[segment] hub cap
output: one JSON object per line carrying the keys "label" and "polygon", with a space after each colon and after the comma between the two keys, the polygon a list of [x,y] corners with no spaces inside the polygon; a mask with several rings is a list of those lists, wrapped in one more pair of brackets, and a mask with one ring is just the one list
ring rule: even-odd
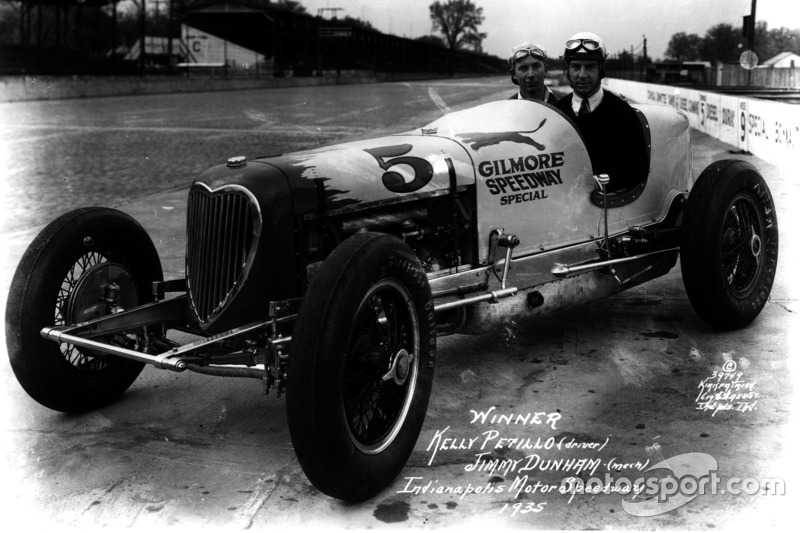
{"label": "hub cap", "polygon": [[366,454],[377,454],[387,448],[398,434],[408,414],[416,386],[418,371],[419,335],[418,317],[411,296],[403,285],[394,280],[385,279],[373,286],[364,298],[357,312],[351,334],[350,347],[345,359],[343,381],[343,396],[344,410],[351,440],[356,447]]}
{"label": "hub cap", "polygon": [[735,198],[727,211],[723,225],[722,251],[722,273],[729,289],[738,298],[746,297],[752,290],[763,266],[763,240],[765,236],[765,225],[760,211],[751,196],[741,195]]}

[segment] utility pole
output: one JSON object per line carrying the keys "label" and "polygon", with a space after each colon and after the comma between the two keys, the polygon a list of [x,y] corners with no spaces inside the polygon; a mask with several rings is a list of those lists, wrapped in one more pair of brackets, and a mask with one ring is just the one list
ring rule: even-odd
{"label": "utility pole", "polygon": [[112,61],[116,63],[117,59],[116,55],[117,49],[117,10],[117,2],[112,2],[112,22],[111,31],[112,53]]}
{"label": "utility pole", "polygon": [[146,68],[146,0],[141,0],[141,8],[140,31],[141,38],[140,43],[140,64],[143,73]]}
{"label": "utility pole", "polygon": [[[756,0],[752,0],[751,7],[751,14],[743,17],[743,36],[747,38],[748,44],[748,48],[746,52],[749,55],[754,53],[755,36],[756,14]],[[748,86],[751,85],[752,68],[756,65],[748,65]]]}
{"label": "utility pole", "polygon": [[170,73],[174,70],[173,49],[173,4],[174,0],[169,0],[168,9],[167,39],[168,38],[167,45],[168,63]]}
{"label": "utility pole", "polygon": [[640,73],[640,81],[644,81],[644,74],[646,73],[647,53],[647,39],[643,34],[643,54],[642,65]]}
{"label": "utility pole", "polygon": [[634,79],[635,73],[635,64],[634,47],[635,46],[631,45],[630,57],[631,61],[630,75],[632,80]]}

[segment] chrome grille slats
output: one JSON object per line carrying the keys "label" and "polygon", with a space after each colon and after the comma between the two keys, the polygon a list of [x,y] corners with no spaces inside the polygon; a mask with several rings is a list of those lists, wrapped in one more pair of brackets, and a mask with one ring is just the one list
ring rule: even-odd
{"label": "chrome grille slats", "polygon": [[257,202],[251,193],[241,186],[229,185],[212,191],[206,184],[198,183],[191,188],[188,201],[186,266],[189,300],[193,312],[201,324],[212,322],[239,289],[254,257],[261,225],[260,213]]}

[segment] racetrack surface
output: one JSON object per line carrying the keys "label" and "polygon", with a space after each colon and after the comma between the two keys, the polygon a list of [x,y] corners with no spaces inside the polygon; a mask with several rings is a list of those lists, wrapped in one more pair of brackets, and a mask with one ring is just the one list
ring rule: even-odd
{"label": "racetrack surface", "polygon": [[[533,456],[601,460],[597,473],[639,477],[642,465],[693,452],[715,457],[720,478],[784,479],[789,495],[798,485],[793,442],[797,404],[797,290],[791,274],[798,271],[797,220],[798,184],[788,168],[774,167],[747,155],[729,153],[730,146],[695,131],[692,142],[695,177],[712,161],[733,157],[749,160],[762,172],[775,198],[781,232],[779,270],[770,300],[756,322],[740,331],[720,333],[707,328],[695,315],[685,295],[678,265],[666,277],[538,323],[509,323],[500,331],[478,337],[458,335],[440,338],[433,394],[424,428],[409,463],[391,487],[364,503],[349,506],[320,494],[309,484],[296,461],[288,433],[283,399],[264,395],[260,382],[147,369],[118,403],[93,413],[68,416],[49,411],[29,399],[16,382],[2,347],[0,361],[2,453],[5,459],[2,513],[8,524],[107,529],[180,527],[233,529],[344,528],[396,529],[483,527],[497,529],[780,529],[794,519],[791,496],[705,494],[674,510],[650,517],[635,516],[624,510],[620,493],[570,496],[540,489],[509,490],[519,472],[499,468]],[[3,307],[11,273],[28,243],[46,221],[84,204],[114,206],[135,216],[153,236],[168,278],[183,275],[185,196],[193,175],[234,155],[258,156],[411,129],[436,119],[443,113],[510,96],[515,88],[504,78],[480,79],[0,104],[0,167],[2,171],[4,255],[0,281]],[[751,412],[716,412],[698,410],[699,383],[731,364],[734,360],[742,379],[761,395]],[[555,429],[544,424],[471,423],[479,411],[501,414],[559,413]],[[495,448],[500,438],[546,440],[551,437],[577,444],[569,450],[520,449],[510,440]],[[558,484],[564,473],[531,469],[527,487]],[[482,451],[499,469],[468,469]],[[493,487],[478,494],[453,494],[457,487]],[[471,450],[456,445],[477,438]],[[434,452],[446,437],[451,447]]]}

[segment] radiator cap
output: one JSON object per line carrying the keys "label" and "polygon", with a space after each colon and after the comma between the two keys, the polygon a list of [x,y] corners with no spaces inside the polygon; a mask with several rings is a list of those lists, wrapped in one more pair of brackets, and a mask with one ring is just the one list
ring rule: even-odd
{"label": "radiator cap", "polygon": [[235,156],[227,159],[227,166],[233,168],[245,166],[247,162],[246,156]]}

